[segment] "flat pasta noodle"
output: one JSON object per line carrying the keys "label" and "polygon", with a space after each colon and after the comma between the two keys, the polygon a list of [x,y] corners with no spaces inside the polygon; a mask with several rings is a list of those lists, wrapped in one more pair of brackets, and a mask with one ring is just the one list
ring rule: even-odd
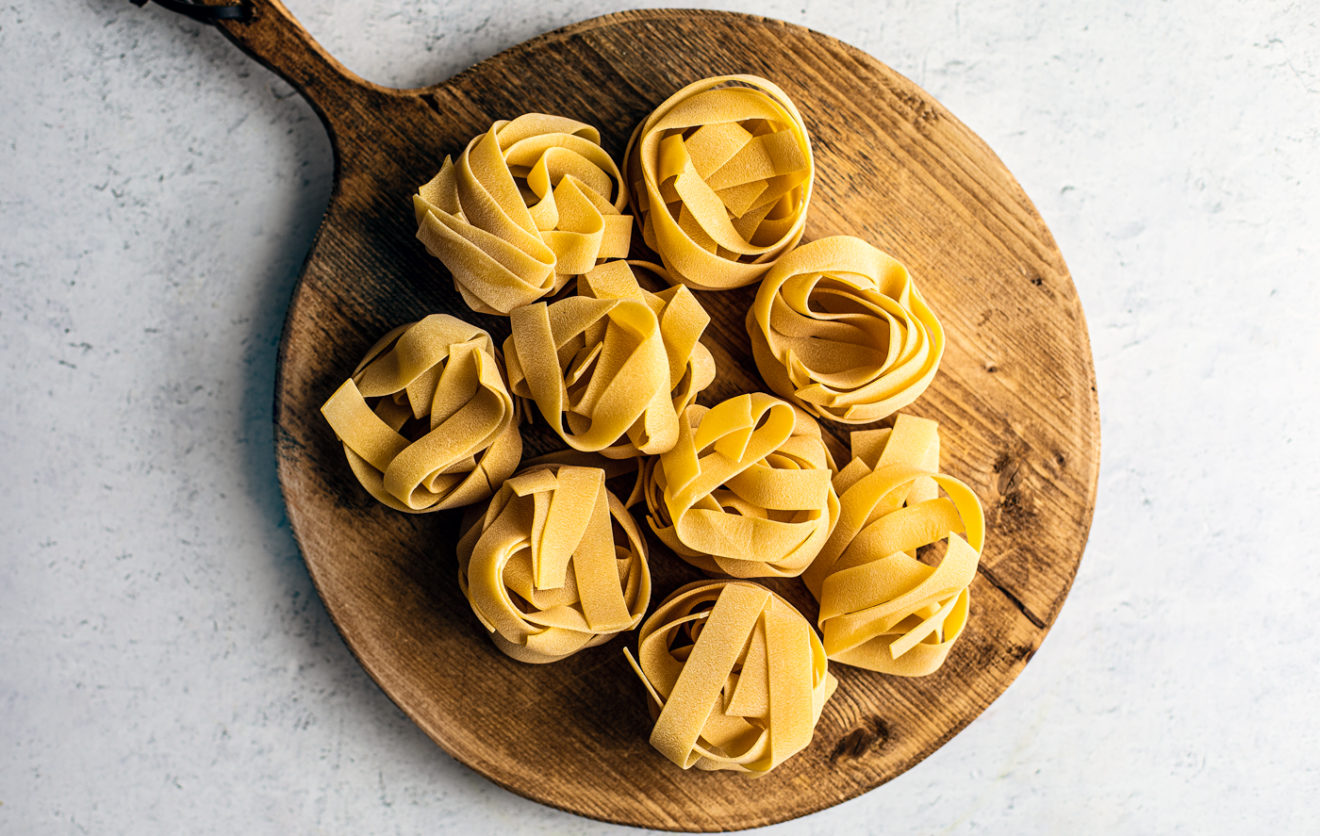
{"label": "flat pasta noodle", "polygon": [[456,508],[485,500],[517,468],[523,450],[515,403],[505,384],[498,355],[487,332],[452,316],[439,314],[393,329],[374,345],[354,372],[322,406],[321,412],[343,444],[350,467],[361,484],[377,500],[398,511],[420,513]]}
{"label": "flat pasta noodle", "polygon": [[859,238],[836,236],[807,243],[780,259],[764,277],[746,320],[756,366],[770,388],[817,416],[845,423],[867,423],[880,420],[913,403],[932,382],[943,354],[944,331],[902,264]]}
{"label": "flat pasta noodle", "polygon": [[778,257],[793,247],[803,234],[814,178],[814,163],[809,138],[800,112],[780,87],[765,79],[747,74],[707,78],[682,88],[654,110],[635,130],[625,156],[626,173],[645,241],[678,281],[696,289],[721,290],[744,286],[758,280]]}
{"label": "flat pasta noodle", "polygon": [[643,457],[609,458],[600,453],[582,452],[570,449],[560,449],[524,460],[523,467],[530,467],[541,464],[564,464],[600,468],[605,472],[607,485],[617,496],[623,497],[624,506],[630,509],[642,500],[642,487]]}
{"label": "flat pasta noodle", "polygon": [[839,500],[831,483],[832,463],[815,419],[790,404],[764,393],[748,393],[725,401],[710,409],[695,405],[688,408],[674,449],[646,461],[642,483],[650,527],[664,544],[689,563],[702,570],[740,578],[797,576],[811,563],[828,538],[839,513]]}
{"label": "flat pasta noodle", "polygon": [[[699,340],[710,319],[689,289],[677,285],[655,294],[641,287],[628,262],[614,261],[599,266],[577,279],[577,294],[551,303],[534,303],[511,312],[511,335],[504,344],[511,390],[520,397],[531,399],[554,431],[573,449],[618,458],[659,454],[673,447],[679,436],[680,414],[715,377],[714,357]],[[660,272],[660,266],[638,264]]]}
{"label": "flat pasta noodle", "polygon": [[571,278],[588,272],[601,261],[626,257],[630,248],[632,217],[623,214],[628,197],[617,165],[601,146],[597,128],[562,116],[530,113],[509,121],[497,121],[486,133],[474,138],[456,160],[446,156],[439,173],[413,196],[418,238],[450,270],[456,288],[473,311],[502,315],[560,290]]}
{"label": "flat pasta noodle", "polygon": [[745,581],[701,581],[680,588],[658,606],[639,631],[637,657],[625,650],[629,662],[644,685],[655,724],[649,741],[660,753],[683,769],[727,770],[761,776],[809,745],[825,704],[836,688],[821,641],[807,620],[784,599],[757,584]]}
{"label": "flat pasta noodle", "polygon": [[[853,432],[853,459],[834,479],[841,498],[841,515],[831,537],[802,578],[820,604],[819,621],[827,654],[832,661],[898,676],[923,676],[939,669],[966,625],[969,612],[969,588],[977,569],[984,540],[984,518],[978,498],[964,483],[940,473],[937,423],[900,413],[893,428]],[[946,552],[935,566],[918,560],[917,550],[946,539]]]}
{"label": "flat pasta noodle", "polygon": [[457,545],[460,586],[476,616],[501,651],[517,660],[530,663],[550,663],[604,642],[621,631],[633,629],[640,621],[650,601],[651,581],[644,537],[623,504],[605,486],[606,473],[598,468],[563,465],[545,465],[526,469],[506,481],[480,517],[474,515]]}

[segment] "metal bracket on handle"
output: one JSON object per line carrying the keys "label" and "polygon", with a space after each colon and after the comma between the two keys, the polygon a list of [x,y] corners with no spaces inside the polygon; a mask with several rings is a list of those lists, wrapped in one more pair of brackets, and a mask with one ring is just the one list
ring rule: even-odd
{"label": "metal bracket on handle", "polygon": [[207,5],[197,0],[129,0],[140,8],[150,1],[167,9],[204,23],[210,23],[220,20],[233,20],[246,21],[252,19],[252,10],[250,4],[245,0],[230,5]]}

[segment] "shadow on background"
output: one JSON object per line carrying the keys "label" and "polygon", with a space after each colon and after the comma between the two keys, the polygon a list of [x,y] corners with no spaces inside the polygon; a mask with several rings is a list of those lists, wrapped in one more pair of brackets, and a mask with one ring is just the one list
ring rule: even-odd
{"label": "shadow on background", "polygon": [[294,654],[298,676],[314,678],[304,690],[328,697],[319,705],[302,707],[313,716],[343,711],[371,737],[387,740],[391,760],[403,760],[415,767],[433,766],[430,779],[486,785],[484,779],[444,755],[431,740],[395,707],[358,664],[341,639],[313,585],[291,531],[277,476],[272,410],[279,344],[288,304],[330,197],[333,178],[332,150],[324,128],[308,104],[282,80],[247,57],[217,31],[151,4],[140,10],[124,0],[100,0],[95,11],[104,18],[140,15],[150,22],[145,31],[151,37],[187,39],[192,58],[223,86],[232,85],[246,98],[261,103],[263,112],[253,116],[291,125],[282,138],[289,146],[280,152],[299,161],[299,187],[291,194],[272,194],[270,200],[283,211],[260,243],[269,256],[260,276],[235,282],[235,291],[248,290],[244,317],[232,331],[243,342],[239,425],[230,428],[237,438],[248,495],[267,528],[260,540],[268,549],[278,586],[270,595],[280,610],[278,621]]}

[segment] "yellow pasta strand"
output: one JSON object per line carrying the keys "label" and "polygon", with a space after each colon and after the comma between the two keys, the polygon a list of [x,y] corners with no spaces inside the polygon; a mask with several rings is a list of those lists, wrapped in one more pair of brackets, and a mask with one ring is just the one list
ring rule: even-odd
{"label": "yellow pasta strand", "polygon": [[532,663],[552,662],[606,641],[614,635],[638,625],[649,603],[651,584],[646,548],[640,531],[622,503],[605,486],[606,473],[601,469],[566,465],[546,465],[526,469],[505,482],[481,517],[475,519],[458,542],[459,583],[473,610],[499,649],[516,660]]}
{"label": "yellow pasta strand", "polygon": [[643,481],[649,524],[661,541],[685,560],[704,571],[742,578],[798,576],[811,562],[828,538],[839,513],[839,501],[831,483],[832,465],[816,421],[790,404],[763,393],[750,393],[727,400],[710,409],[694,405],[687,409],[675,448],[647,461]]}
{"label": "yellow pasta strand", "polygon": [[757,584],[744,581],[701,581],[679,588],[656,609],[639,631],[637,656],[624,652],[646,689],[655,723],[650,740],[658,751],[683,769],[727,770],[762,776],[809,744],[825,704],[838,684],[827,668],[827,659],[820,640],[806,619],[785,600]]}
{"label": "yellow pasta strand", "polygon": [[570,278],[590,271],[599,261],[627,256],[631,239],[631,217],[622,214],[628,198],[617,165],[601,147],[597,128],[563,117],[534,113],[495,123],[486,133],[473,139],[456,160],[446,157],[437,176],[419,189],[413,200],[420,240],[451,272],[455,286],[469,307],[480,313],[507,315],[513,309],[559,291]]}
{"label": "yellow pasta strand", "polygon": [[818,416],[846,423],[867,423],[880,420],[911,404],[925,391],[936,373],[944,348],[944,331],[902,264],[864,241],[846,235],[809,242],[780,259],[764,278],[746,321],[757,368],[771,389]]}
{"label": "yellow pasta strand", "polygon": [[803,233],[815,168],[807,132],[799,111],[780,88],[766,79],[749,75],[712,77],[686,86],[660,105],[633,133],[626,155],[626,171],[645,241],[678,281],[696,289],[719,290],[743,286],[758,280],[776,259],[795,245]]}
{"label": "yellow pasta strand", "polygon": [[[970,585],[976,573],[985,533],[982,509],[974,493],[960,481],[938,473],[938,439],[936,422],[899,414],[893,429],[854,432],[853,459],[834,479],[841,505],[839,520],[828,542],[802,578],[820,603],[819,623],[830,660],[899,676],[923,676],[939,669],[967,623]],[[917,549],[947,539],[945,555],[933,566],[917,559]]]}
{"label": "yellow pasta strand", "polygon": [[[542,302],[516,309],[511,316],[512,336],[504,343],[511,390],[520,397],[531,398],[552,428],[573,449],[617,458],[657,454],[673,448],[679,437],[679,415],[715,377],[714,359],[699,339],[710,319],[687,287],[675,286],[655,294],[640,287],[628,263],[618,260],[598,266],[577,280],[577,294],[549,304]],[[650,270],[663,271],[656,265],[637,264]]]}
{"label": "yellow pasta strand", "polygon": [[320,409],[342,443],[353,473],[372,496],[395,510],[417,513],[456,508],[490,498],[495,488],[515,470],[523,452],[515,406],[507,389],[492,341],[486,331],[443,313],[392,330],[373,347],[352,375]]}

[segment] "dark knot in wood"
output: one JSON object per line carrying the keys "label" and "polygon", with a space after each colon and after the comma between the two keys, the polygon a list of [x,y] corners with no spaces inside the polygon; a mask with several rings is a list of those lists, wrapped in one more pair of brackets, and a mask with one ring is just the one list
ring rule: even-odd
{"label": "dark knot in wood", "polygon": [[889,727],[882,718],[874,716],[865,719],[862,723],[840,739],[831,752],[829,759],[831,764],[858,758],[862,756],[872,749],[877,749],[885,745],[890,737]]}

